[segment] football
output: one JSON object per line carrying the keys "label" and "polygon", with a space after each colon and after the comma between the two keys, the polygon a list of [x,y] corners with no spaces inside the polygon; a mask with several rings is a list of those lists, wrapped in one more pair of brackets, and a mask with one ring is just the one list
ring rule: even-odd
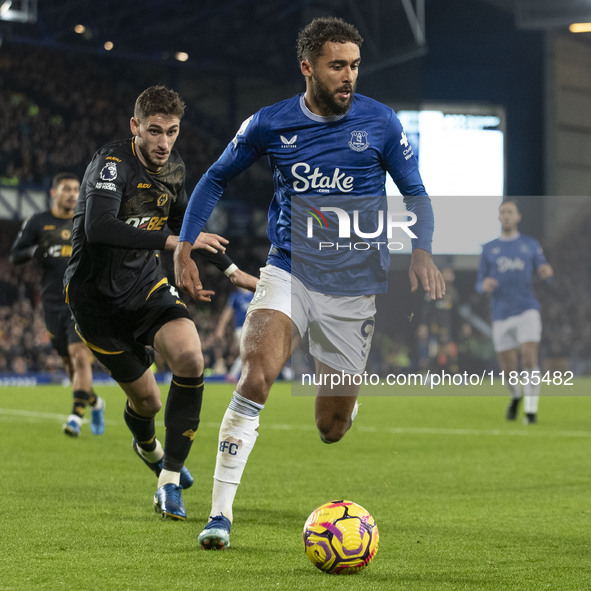
{"label": "football", "polygon": [[336,574],[357,573],[367,566],[375,556],[378,548],[379,538],[379,531],[374,519],[368,511],[356,503],[346,500],[335,500],[322,505],[312,512],[305,523],[303,531],[303,539],[305,551],[307,556],[314,566],[323,571]]}

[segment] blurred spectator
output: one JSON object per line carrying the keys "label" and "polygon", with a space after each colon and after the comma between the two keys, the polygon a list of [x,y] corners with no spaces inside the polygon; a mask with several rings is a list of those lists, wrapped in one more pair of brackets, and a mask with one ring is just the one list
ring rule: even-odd
{"label": "blurred spectator", "polygon": [[466,372],[470,374],[475,373],[481,374],[484,371],[493,370],[495,354],[490,339],[474,331],[470,323],[464,322],[460,327],[457,346],[458,362],[458,368],[461,373]]}
{"label": "blurred spectator", "polygon": [[[138,69],[128,76],[121,73],[114,77],[113,63],[107,59],[49,48],[39,48],[5,41],[0,56],[0,128],[3,132],[0,141],[0,183],[13,186],[20,183],[48,186],[54,174],[66,168],[82,177],[87,164],[98,147],[115,138],[131,135],[129,128],[129,108],[133,106],[141,79],[147,76]],[[214,156],[231,137],[231,131],[222,129],[222,138],[215,138],[202,130],[215,127],[201,115],[195,105],[191,105],[183,124],[185,131],[179,145],[187,164],[189,191],[199,177],[214,160]],[[151,83],[159,71],[150,71]],[[129,80],[133,80],[137,87],[131,88]]]}
{"label": "blurred spectator", "polygon": [[417,328],[415,338],[415,365],[418,370],[423,373],[430,369],[432,355],[431,348],[432,350],[428,324],[424,323],[420,323]]}

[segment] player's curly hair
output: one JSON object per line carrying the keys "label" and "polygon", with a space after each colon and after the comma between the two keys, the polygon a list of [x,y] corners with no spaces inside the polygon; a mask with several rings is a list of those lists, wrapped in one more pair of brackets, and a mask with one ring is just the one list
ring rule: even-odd
{"label": "player's curly hair", "polygon": [[176,116],[181,119],[184,113],[186,106],[178,93],[163,86],[152,86],[146,89],[140,94],[136,100],[134,110],[134,117],[140,121],[152,115],[161,114]]}
{"label": "player's curly hair", "polygon": [[356,28],[342,19],[337,17],[320,17],[314,19],[299,32],[297,40],[297,55],[300,62],[306,60],[314,64],[322,53],[322,48],[326,42],[342,43],[351,42],[361,47],[363,39]]}

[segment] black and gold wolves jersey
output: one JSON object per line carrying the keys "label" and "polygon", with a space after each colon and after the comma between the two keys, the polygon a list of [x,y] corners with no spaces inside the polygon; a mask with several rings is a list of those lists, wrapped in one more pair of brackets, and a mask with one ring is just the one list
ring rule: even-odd
{"label": "black and gold wolves jersey", "polygon": [[185,165],[175,149],[160,172],[150,172],[136,156],[133,138],[108,143],[96,153],[88,166],[81,184],[80,195],[75,212],[73,228],[73,252],[64,280],[68,302],[74,309],[100,315],[108,315],[116,310],[135,309],[144,304],[151,291],[164,277],[157,251],[164,248],[167,234],[165,226],[178,235],[187,202],[185,187]]}
{"label": "black and gold wolves jersey", "polygon": [[22,264],[35,258],[42,268],[41,293],[44,310],[66,307],[63,292],[63,283],[64,275],[72,250],[72,218],[63,218],[55,216],[51,211],[45,211],[31,216],[23,225],[11,249],[11,261],[15,264]]}

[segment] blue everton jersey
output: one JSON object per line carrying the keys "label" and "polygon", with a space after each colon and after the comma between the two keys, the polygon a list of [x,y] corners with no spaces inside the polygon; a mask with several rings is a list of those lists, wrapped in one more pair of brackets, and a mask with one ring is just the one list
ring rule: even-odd
{"label": "blue everton jersey", "polygon": [[491,304],[492,320],[500,320],[520,314],[529,309],[541,309],[535,296],[532,279],[534,273],[539,266],[547,262],[539,242],[533,237],[518,234],[516,238],[506,239],[498,238],[484,245],[477,277],[476,289],[482,294],[482,282],[485,277],[495,278],[498,284],[492,293]]}
{"label": "blue everton jersey", "polygon": [[[224,152],[197,184],[188,207],[179,239],[193,242],[204,226],[228,181],[250,166],[263,155],[268,157],[273,172],[274,194],[269,208],[267,233],[272,245],[267,261],[296,275],[306,284],[319,291],[336,295],[360,295],[385,291],[390,254],[387,247],[377,248],[370,245],[367,250],[349,257],[354,265],[354,282],[349,281],[342,251],[325,262],[304,252],[304,264],[292,269],[292,202],[297,197],[313,197],[315,204],[339,205],[339,197],[356,198],[383,196],[381,207],[386,210],[385,186],[386,172],[390,173],[405,198],[406,207],[418,217],[413,227],[413,248],[421,248],[430,252],[433,229],[433,215],[430,200],[422,183],[412,148],[394,111],[378,102],[356,94],[351,107],[345,115],[321,117],[308,110],[302,94],[262,109],[245,121]],[[327,265],[333,272],[338,265],[338,273],[326,273]]]}

